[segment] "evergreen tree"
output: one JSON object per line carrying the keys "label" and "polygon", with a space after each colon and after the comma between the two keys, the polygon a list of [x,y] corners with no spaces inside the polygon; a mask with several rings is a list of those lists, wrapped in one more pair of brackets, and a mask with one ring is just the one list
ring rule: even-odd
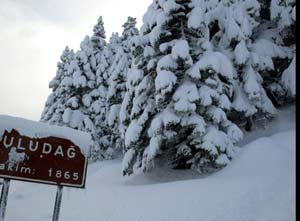
{"label": "evergreen tree", "polygon": [[47,100],[43,111],[41,117],[41,122],[49,122],[52,124],[61,125],[62,121],[62,116],[64,108],[63,104],[66,102],[65,93],[68,93],[68,89],[67,80],[71,83],[71,79],[68,75],[68,68],[75,55],[72,49],[71,51],[67,45],[60,58],[60,62],[58,62],[57,67],[56,76],[49,82],[49,87],[52,91]]}
{"label": "evergreen tree", "polygon": [[[82,51],[79,51],[75,53],[66,48],[61,57],[61,62],[58,63],[58,68],[56,77],[51,81],[49,86],[53,90],[47,101],[46,105],[41,118],[41,121],[56,125],[69,127],[91,133],[93,137],[95,134],[95,128],[87,110],[81,105],[81,97],[88,86],[88,77],[82,73],[82,67],[88,62]],[[94,146],[97,146],[97,139],[94,137]]]}
{"label": "evergreen tree", "polygon": [[120,46],[121,46],[121,41],[122,43],[121,37],[120,37],[118,32],[114,33],[112,33],[111,38],[110,36],[109,42],[107,46],[109,50],[110,51],[112,56],[109,57],[111,58],[109,62],[111,64],[112,64],[115,57]]}
{"label": "evergreen tree", "polygon": [[[105,35],[102,18],[100,17],[97,24],[94,27],[94,33],[92,37],[86,36],[80,45],[80,50],[75,53],[71,53],[71,59],[67,63],[63,78],[58,75],[51,83],[55,89],[55,96],[59,98],[59,102],[56,102],[51,108],[53,113],[50,119],[46,119],[42,118],[42,120],[51,123],[66,126],[83,131],[90,132],[94,141],[94,147],[92,150],[90,158],[92,161],[106,157],[105,152],[107,149],[105,145],[105,140],[102,139],[103,132],[101,125],[105,115],[105,106],[107,74],[105,72],[109,65],[106,61],[109,54],[107,50],[105,39]],[[48,100],[54,100],[51,96]],[[50,105],[46,104],[46,108]]]}
{"label": "evergreen tree", "polygon": [[294,0],[271,0],[270,9],[270,11],[271,19],[276,21],[285,45],[292,45],[296,43],[296,1]]}
{"label": "evergreen tree", "polygon": [[[125,133],[129,125],[130,121],[130,113],[133,103],[133,99],[135,94],[135,90],[136,86],[140,83],[141,77],[139,77],[139,75],[138,64],[142,62],[143,55],[144,51],[144,46],[145,46],[141,36],[136,36],[131,38],[132,46],[131,50],[133,55],[132,62],[130,66],[130,68],[127,73],[126,90],[120,109],[119,118],[120,123],[119,128],[120,135],[123,141],[125,140]],[[124,149],[125,153],[126,149]]]}
{"label": "evergreen tree", "polygon": [[94,78],[95,78],[94,85],[90,90],[82,96],[83,103],[87,109],[95,126],[95,136],[98,142],[99,146],[93,151],[92,156],[92,160],[96,160],[100,158],[111,158],[112,150],[109,145],[109,133],[108,129],[105,125],[106,105],[106,99],[108,87],[108,71],[110,66],[110,62],[112,54],[107,45],[105,32],[103,20],[101,16],[100,16],[93,30],[93,34],[89,42],[90,47],[86,47],[86,50],[91,52],[92,64],[92,70]]}
{"label": "evergreen tree", "polygon": [[206,20],[210,29],[210,37],[214,46],[225,54],[228,58],[233,60],[235,69],[237,73],[237,82],[234,87],[233,110],[230,119],[241,124],[245,124],[246,130],[251,130],[253,120],[265,120],[271,118],[276,114],[276,110],[266,93],[263,83],[263,79],[260,73],[260,67],[270,65],[264,60],[260,60],[258,53],[255,49],[256,47],[253,40],[260,21],[260,4],[255,0],[239,0],[231,1],[223,0],[218,4],[214,4],[207,2],[206,8],[209,8],[205,14]]}
{"label": "evergreen tree", "polygon": [[207,37],[208,28],[204,24],[201,12],[201,1],[177,0],[168,0],[164,1],[153,1],[144,17],[144,24],[142,28],[142,36],[146,44],[142,58],[131,70],[128,77],[129,83],[135,84],[133,103],[129,114],[130,118],[130,123],[125,135],[126,153],[123,162],[123,173],[130,175],[136,165],[146,171],[152,168],[156,159],[162,159],[167,162],[171,160],[171,165],[176,168],[194,168],[202,172],[225,166],[233,156],[236,148],[234,144],[241,139],[242,133],[237,126],[227,119],[226,114],[231,108],[230,98],[232,97],[234,72],[231,62],[222,53],[214,51]]}
{"label": "evergreen tree", "polygon": [[243,134],[237,125],[244,125],[246,130],[251,130],[253,121],[261,120],[265,121],[277,115],[274,106],[280,106],[295,100],[296,92],[295,80],[296,74],[296,4],[295,0],[153,0],[143,19],[143,25],[139,33],[136,27],[136,19],[129,16],[123,27],[123,34],[113,33],[107,44],[103,20],[101,15],[94,27],[92,37],[86,36],[80,45],[80,50],[75,53],[66,46],[57,65],[56,75],[49,84],[51,91],[41,117],[41,121],[56,125],[65,126],[91,133],[94,143],[90,158],[91,162],[100,159],[112,159],[119,150],[124,151],[123,168],[123,175],[131,175],[136,168],[147,172],[157,164],[165,164],[174,168],[193,168],[202,173],[224,167],[233,157],[237,148],[236,144],[242,139]]}
{"label": "evergreen tree", "polygon": [[110,146],[114,148],[112,149],[119,150],[123,149],[123,142],[119,130],[119,117],[121,105],[124,98],[126,87],[127,73],[132,61],[131,46],[131,39],[139,33],[135,26],[136,24],[136,19],[129,16],[127,22],[123,26],[124,30],[121,39],[121,43],[119,46],[113,62],[110,68],[109,81],[108,79],[109,84],[106,103],[107,106],[106,111],[107,109],[106,124],[109,129],[110,127]]}
{"label": "evergreen tree", "polygon": [[268,78],[269,82],[268,82],[267,86],[272,96],[274,101],[278,105],[282,105],[288,102],[292,102],[295,100],[296,92],[295,84],[296,78],[296,68],[295,64],[296,54],[296,4],[295,0],[290,0],[286,1],[280,0],[272,0],[269,8],[270,12],[270,19],[273,24],[275,23],[274,29],[276,30],[276,36],[272,39],[274,43],[278,47],[282,48],[285,56],[277,57],[273,58],[274,62],[274,70],[271,76],[269,74]]}
{"label": "evergreen tree", "polygon": [[[292,73],[289,71],[285,71],[290,65],[295,54],[295,25],[293,19],[293,7],[295,7],[295,2],[291,1],[288,2],[282,1],[261,0],[261,11],[259,23],[252,36],[253,42],[251,50],[258,70],[263,80],[263,85],[269,98],[270,98],[275,106],[280,106],[285,104],[285,103],[293,101],[294,97],[286,87],[282,80],[287,78],[283,78],[283,73]],[[291,75],[287,79],[291,79],[296,75]]]}

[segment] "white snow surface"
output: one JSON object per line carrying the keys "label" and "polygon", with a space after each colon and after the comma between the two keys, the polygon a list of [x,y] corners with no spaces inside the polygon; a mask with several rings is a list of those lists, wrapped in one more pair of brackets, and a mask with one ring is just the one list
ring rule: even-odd
{"label": "white snow surface", "polygon": [[[140,221],[197,221],[201,220],[210,221],[264,221],[268,220],[277,221],[291,221],[295,219],[295,109],[294,106],[279,111],[279,117],[271,122],[267,129],[255,127],[255,131],[245,135],[247,144],[244,144],[238,154],[229,165],[222,170],[211,175],[205,176],[198,175],[191,171],[177,171],[165,169],[153,170],[151,174],[140,173],[130,177],[122,177],[121,170],[122,165],[121,160],[105,161],[89,165],[87,179],[86,190],[64,188],[60,220],[69,221],[90,221],[94,220],[117,221],[121,220]],[[22,220],[27,221],[47,221],[51,219],[55,199],[56,187],[52,186],[12,181],[11,184],[5,220],[10,221]]]}
{"label": "white snow surface", "polygon": [[230,60],[223,54],[219,52],[212,52],[210,51],[205,53],[203,57],[199,61],[195,63],[191,69],[190,68],[189,75],[193,78],[201,78],[200,70],[212,69],[217,73],[228,79],[232,79],[234,76],[234,69],[232,64]]}
{"label": "white snow surface", "polygon": [[185,40],[177,40],[176,42],[175,40],[174,46],[172,48],[172,57],[175,61],[176,60],[179,58],[186,59],[192,64],[192,60],[189,53],[190,50],[188,42]]}
{"label": "white snow surface", "polygon": [[90,134],[76,130],[66,127],[62,127],[54,125],[50,125],[46,123],[38,122],[33,121],[22,118],[9,116],[5,115],[0,115],[0,140],[2,140],[2,137],[6,129],[9,133],[12,129],[16,129],[21,135],[26,136],[33,138],[44,138],[52,136],[71,140],[75,144],[80,148],[83,154],[89,154],[89,149],[92,144],[92,142]]}

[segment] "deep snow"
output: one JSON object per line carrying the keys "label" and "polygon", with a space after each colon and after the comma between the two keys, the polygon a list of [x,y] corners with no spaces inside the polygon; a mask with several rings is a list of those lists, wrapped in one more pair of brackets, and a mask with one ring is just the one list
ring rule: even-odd
{"label": "deep snow", "polygon": [[[252,221],[283,221],[295,220],[295,109],[294,106],[279,111],[279,117],[268,125],[268,129],[256,128],[256,132],[245,135],[244,145],[235,159],[224,169],[209,176],[200,176],[190,171],[174,171],[170,170],[156,171],[151,174],[138,174],[131,177],[122,177],[121,170],[121,160],[107,161],[94,164],[89,166],[86,190],[65,188],[63,197],[60,221],[92,221],[97,220],[118,221],[122,220],[127,221],[169,221]],[[12,181],[6,215],[6,221],[16,221],[20,220],[37,221],[51,220],[55,197],[56,187],[44,185]]]}

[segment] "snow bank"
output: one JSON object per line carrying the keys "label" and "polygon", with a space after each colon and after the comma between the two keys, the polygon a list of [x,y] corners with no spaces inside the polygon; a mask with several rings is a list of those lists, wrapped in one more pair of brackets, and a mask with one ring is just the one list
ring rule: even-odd
{"label": "snow bank", "polygon": [[92,142],[90,134],[69,128],[51,125],[45,123],[37,122],[17,117],[13,117],[4,115],[0,115],[0,140],[2,140],[2,136],[6,130],[10,132],[12,129],[16,129],[21,135],[26,136],[33,138],[44,138],[52,136],[67,139],[72,141],[76,145],[80,148],[82,153],[85,154],[89,153],[89,149],[92,144]]}
{"label": "snow bank", "polygon": [[[277,133],[258,139],[252,137],[250,143],[242,147],[240,152],[226,168],[209,176],[204,177],[191,171],[165,169],[155,170],[150,174],[138,174],[128,177],[122,177],[121,171],[121,160],[105,161],[90,165],[88,170],[86,190],[81,190],[65,188],[63,196],[60,220],[85,221],[95,220],[118,221],[122,220],[141,221],[197,221],[201,220],[210,221],[263,221],[267,220],[278,221],[295,221],[295,146],[295,108],[279,112],[279,120],[271,123],[266,133]],[[55,197],[56,187],[12,181],[11,183],[6,216],[7,221],[21,220],[28,221],[46,221],[51,219]],[[262,131],[258,131],[260,136]]]}
{"label": "snow bank", "polygon": [[[295,135],[294,131],[288,131],[266,138],[261,138],[244,147],[239,155],[231,164],[221,171],[208,177],[201,177],[182,171],[175,172],[166,170],[146,176],[142,174],[124,178],[120,175],[121,165],[119,160],[103,162],[90,166],[87,181],[87,189],[83,191],[66,189],[63,196],[61,214],[61,220],[85,221],[90,220],[98,220],[117,221],[121,220],[142,221],[165,221],[169,220],[176,221],[196,221],[200,220],[211,221],[215,220],[230,221],[251,221],[255,220],[290,221],[295,220]],[[12,182],[9,203],[7,209],[7,221],[23,220],[38,221],[45,221],[51,219],[56,188],[51,186]],[[183,177],[188,180],[178,180],[178,177]]]}

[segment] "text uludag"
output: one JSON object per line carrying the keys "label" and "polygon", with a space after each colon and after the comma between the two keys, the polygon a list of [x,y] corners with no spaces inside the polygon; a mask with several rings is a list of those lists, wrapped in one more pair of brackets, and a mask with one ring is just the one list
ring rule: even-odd
{"label": "text uludag", "polygon": [[69,140],[57,137],[35,138],[20,135],[17,130],[12,130],[11,132],[5,131],[0,142],[0,177],[5,177],[18,179],[28,181],[65,185],[65,186],[84,187],[85,172],[86,166],[86,157],[81,153],[80,148]]}

